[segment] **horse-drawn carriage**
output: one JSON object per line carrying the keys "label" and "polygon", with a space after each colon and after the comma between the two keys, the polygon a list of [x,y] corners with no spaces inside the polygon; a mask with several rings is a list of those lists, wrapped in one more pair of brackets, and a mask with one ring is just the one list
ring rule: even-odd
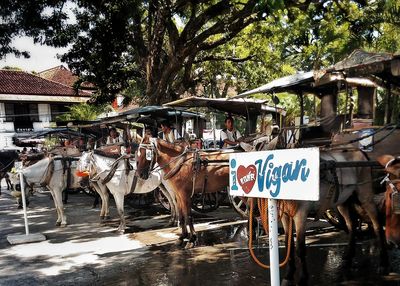
{"label": "horse-drawn carriage", "polygon": [[[321,150],[321,184],[320,191],[323,195],[319,203],[321,208],[337,205],[345,219],[347,227],[351,235],[350,250],[346,258],[350,261],[354,253],[354,223],[350,215],[349,206],[356,203],[362,206],[370,218],[380,244],[382,266],[386,266],[387,260],[381,228],[377,215],[377,211],[372,198],[374,194],[372,187],[373,178],[368,168],[379,166],[376,159],[388,169],[394,160],[382,161],[380,156],[391,150],[394,155],[399,156],[398,142],[398,122],[392,123],[388,104],[385,113],[385,126],[378,126],[373,123],[376,118],[374,108],[377,84],[377,77],[389,83],[389,90],[387,98],[391,98],[391,92],[399,82],[399,61],[397,57],[356,52],[347,59],[330,69],[317,73],[312,72],[280,79],[257,89],[244,93],[242,97],[255,93],[266,92],[272,93],[272,98],[276,99],[274,92],[294,92],[300,100],[300,115],[298,123],[292,126],[280,126],[280,131],[273,145],[268,147],[291,148],[299,146],[318,146]],[[146,140],[141,147],[138,158],[138,171],[142,171],[149,167],[145,159],[145,152],[154,153],[153,158],[160,164],[166,164],[165,173],[175,173],[169,180],[181,198],[180,202],[182,223],[182,241],[187,238],[191,241],[196,240],[191,217],[187,209],[187,202],[194,193],[213,192],[222,185],[221,180],[227,180],[228,174],[222,173],[213,178],[214,184],[208,184],[207,176],[217,173],[217,168],[227,168],[222,163],[228,157],[222,152],[211,154],[200,151],[188,153],[184,148],[166,144],[159,140]],[[305,221],[312,208],[312,203],[292,203],[295,210],[289,213],[284,213],[285,229],[288,230],[288,224],[291,219],[295,219],[296,225],[298,250],[296,254],[302,263],[303,271],[300,280],[305,282],[307,274],[304,258],[305,240]],[[304,114],[304,101],[307,93],[315,94],[314,107],[319,100],[321,109],[318,117],[314,108],[314,119],[312,124],[307,124]],[[210,106],[215,102],[211,99],[189,98],[165,105],[173,106],[198,107],[195,105]],[[230,109],[238,100],[223,99],[225,108]],[[289,261],[289,280],[293,279],[294,256]],[[344,90],[341,108],[342,113],[338,115],[338,94]],[[358,94],[357,106],[354,106],[354,93]],[[182,176],[192,176],[188,183],[183,180]],[[176,163],[174,158],[183,159],[183,162]],[[397,193],[395,188],[391,188],[393,194]],[[247,111],[248,116],[253,112]],[[189,234],[186,226],[190,228]]]}

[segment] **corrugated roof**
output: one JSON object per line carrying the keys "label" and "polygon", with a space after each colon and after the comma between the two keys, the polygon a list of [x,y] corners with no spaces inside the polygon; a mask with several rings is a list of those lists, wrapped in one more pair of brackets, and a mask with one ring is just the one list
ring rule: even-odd
{"label": "corrugated roof", "polygon": [[21,71],[5,70],[0,70],[0,94],[18,94],[35,95],[68,96],[85,96],[90,97],[90,93],[82,91],[78,91],[78,92],[71,87],[49,80],[43,78],[26,72]]}

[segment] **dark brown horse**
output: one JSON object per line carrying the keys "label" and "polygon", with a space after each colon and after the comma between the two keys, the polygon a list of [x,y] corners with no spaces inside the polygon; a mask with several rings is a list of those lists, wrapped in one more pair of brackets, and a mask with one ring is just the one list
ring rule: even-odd
{"label": "dark brown horse", "polygon": [[400,246],[400,202],[399,198],[400,194],[400,158],[398,157],[396,158],[390,155],[384,155],[379,157],[378,156],[378,161],[385,169],[388,175],[385,179],[386,184],[385,201],[385,229],[386,239],[389,244],[392,244],[398,247]]}
{"label": "dark brown horse", "polygon": [[[156,162],[163,173],[166,187],[174,191],[176,198],[180,225],[182,229],[182,233],[179,238],[181,245],[186,240],[194,244],[196,240],[196,235],[193,224],[193,219],[191,213],[191,204],[192,196],[197,193],[211,193],[220,191],[228,185],[229,179],[229,166],[228,168],[229,153],[221,151],[213,152],[196,151],[189,149],[185,143],[177,144],[172,144],[160,139],[157,139],[145,136],[138,150],[137,167],[137,173],[142,179],[146,179],[154,166]],[[189,233],[187,228],[189,226]]]}
{"label": "dark brown horse", "polygon": [[[385,240],[383,230],[378,218],[378,211],[373,199],[374,195],[372,187],[371,173],[369,168],[362,168],[348,167],[346,168],[337,168],[333,171],[335,172],[340,192],[336,203],[333,195],[335,176],[331,170],[321,170],[320,187],[320,198],[319,202],[300,201],[295,201],[290,204],[295,209],[293,219],[296,231],[296,244],[294,249],[294,241],[290,242],[292,247],[288,264],[287,271],[283,284],[290,285],[294,282],[295,278],[296,266],[300,266],[297,285],[307,285],[308,279],[308,271],[306,263],[306,247],[305,242],[306,220],[310,213],[322,214],[325,210],[336,206],[341,215],[344,217],[349,234],[349,241],[347,249],[344,256],[345,265],[343,270],[349,270],[355,254],[355,229],[356,225],[351,214],[351,205],[355,203],[361,207],[371,220],[376,237],[380,252],[380,271],[386,270],[388,265],[388,259]],[[365,156],[359,151],[321,151],[320,156],[321,160],[338,162],[361,161],[366,161]],[[284,215],[282,219],[286,234],[289,228],[289,223],[290,219],[288,215]],[[295,265],[297,261],[300,265]]]}

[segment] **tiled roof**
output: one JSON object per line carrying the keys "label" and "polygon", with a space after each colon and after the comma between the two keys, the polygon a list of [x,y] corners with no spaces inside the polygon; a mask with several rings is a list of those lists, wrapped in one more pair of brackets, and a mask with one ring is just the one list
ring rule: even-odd
{"label": "tiled roof", "polygon": [[[62,65],[55,67],[52,68],[38,73],[39,76],[53,81],[61,83],[68,86],[73,86],[75,82],[79,79],[77,75],[76,77],[72,72]],[[86,82],[84,82],[80,85],[83,87],[93,88],[93,84]]]}
{"label": "tiled roof", "polygon": [[8,70],[0,70],[0,94],[15,94],[38,95],[43,95],[76,96],[90,96],[90,93],[79,91],[79,95],[72,87],[68,86],[49,80],[43,78],[32,74],[20,71]]}

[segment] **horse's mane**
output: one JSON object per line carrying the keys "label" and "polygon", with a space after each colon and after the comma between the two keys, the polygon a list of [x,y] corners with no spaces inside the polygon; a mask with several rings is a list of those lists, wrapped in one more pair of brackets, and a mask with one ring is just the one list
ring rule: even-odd
{"label": "horse's mane", "polygon": [[165,148],[171,151],[181,154],[184,150],[186,146],[185,147],[185,142],[170,143],[162,139],[158,138],[157,141],[157,145],[163,148]]}

